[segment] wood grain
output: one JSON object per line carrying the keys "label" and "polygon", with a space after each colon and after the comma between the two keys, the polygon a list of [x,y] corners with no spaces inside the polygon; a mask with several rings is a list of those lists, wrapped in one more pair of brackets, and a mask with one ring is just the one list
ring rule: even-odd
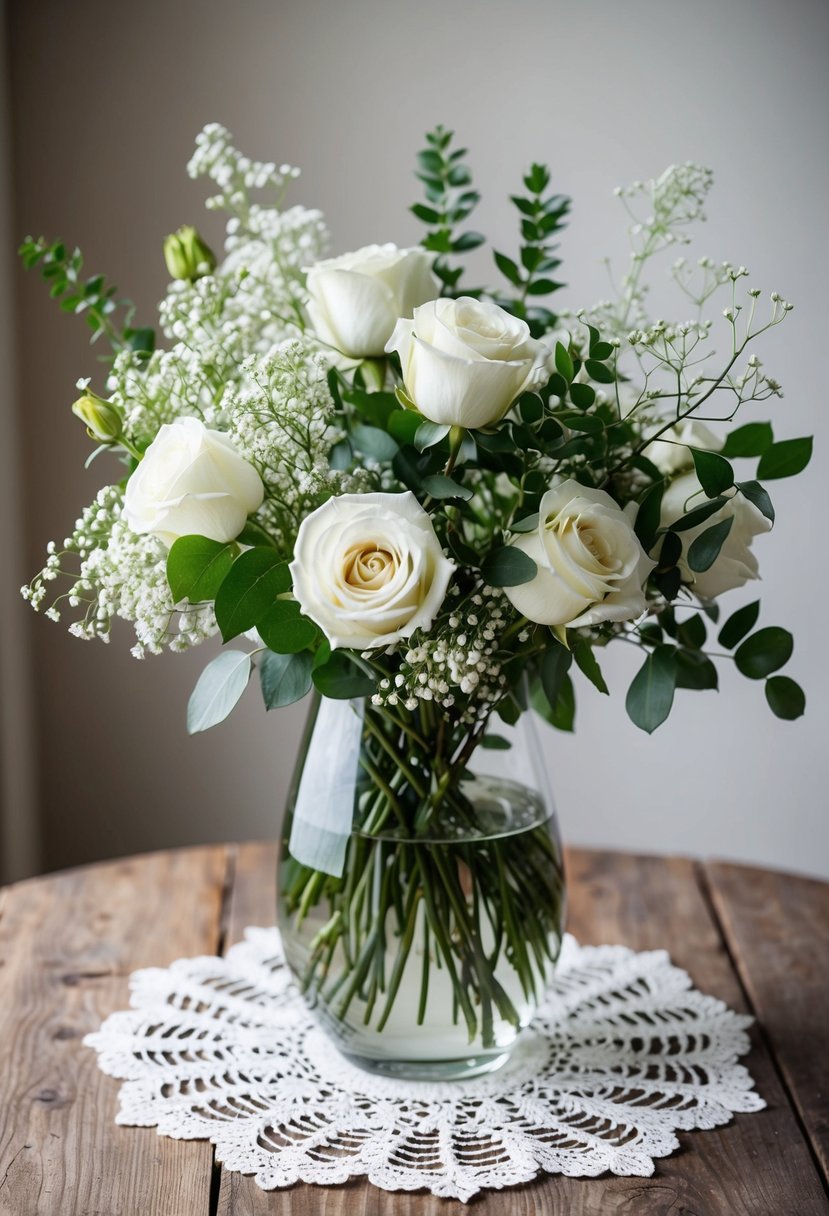
{"label": "wood grain", "polygon": [[760,1021],[824,1174],[829,1177],[829,1054],[827,1050],[829,990],[829,884],[802,877],[724,863],[710,863],[706,868],[712,900],[741,979]]}
{"label": "wood grain", "polygon": [[185,1143],[159,1137],[154,1130],[115,1127],[118,1083],[98,1072],[95,1053],[81,1044],[82,1037],[112,1011],[128,1006],[128,976],[136,967],[167,964],[177,957],[216,950],[226,852],[221,847],[168,853],[110,863],[21,883],[5,891],[0,933],[0,1214],[15,1216],[208,1216],[213,1152],[208,1143]]}
{"label": "wood grain", "polygon": [[[749,1065],[771,1110],[739,1117],[727,1128],[683,1135],[681,1153],[657,1163],[654,1178],[581,1180],[551,1176],[508,1192],[479,1195],[469,1206],[423,1194],[384,1193],[357,1179],[340,1188],[323,1189],[300,1185],[281,1192],[263,1193],[251,1179],[222,1173],[217,1216],[384,1216],[460,1216],[471,1209],[481,1216],[510,1212],[510,1216],[668,1216],[817,1216],[829,1212],[826,1196],[766,1048],[758,1042]],[[571,851],[568,856],[571,931],[584,943],[625,943],[637,949],[665,948],[691,974],[699,988],[725,999],[733,1008],[745,1008],[743,994],[699,884],[695,866],[690,861]],[[238,939],[246,923],[267,923],[274,900],[275,853],[272,847],[241,846],[234,889],[235,912],[228,923],[229,941]]]}

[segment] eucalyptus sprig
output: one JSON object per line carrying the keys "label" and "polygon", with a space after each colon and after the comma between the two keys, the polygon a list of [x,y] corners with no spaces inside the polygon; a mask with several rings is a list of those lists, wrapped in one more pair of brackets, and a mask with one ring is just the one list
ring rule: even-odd
{"label": "eucalyptus sprig", "polygon": [[92,344],[105,336],[115,353],[125,349],[147,354],[155,349],[155,333],[152,327],[134,327],[132,323],[136,306],[128,299],[119,299],[116,286],[109,284],[104,275],[95,275],[83,280],[82,275],[84,259],[78,246],[70,252],[64,242],[58,240],[51,242],[42,237],[26,237],[17,251],[26,269],[39,267],[41,276],[48,285],[50,296],[58,301],[61,311],[85,316]]}
{"label": "eucalyptus sprig", "polygon": [[536,298],[550,295],[563,287],[562,283],[549,277],[561,264],[561,259],[555,255],[559,245],[551,241],[551,237],[565,226],[571,203],[570,197],[559,194],[544,195],[550,182],[550,169],[544,165],[535,162],[522,180],[527,194],[510,196],[520,215],[521,242],[518,263],[502,252],[494,251],[494,260],[501,273],[515,289],[517,294],[498,298],[499,304],[528,323],[533,337],[540,337],[557,323],[556,314],[546,307],[533,303]]}
{"label": "eucalyptus sprig", "polygon": [[[415,203],[410,209],[417,218],[430,227],[421,244],[428,250],[437,254],[433,269],[443,285],[442,295],[455,295],[465,267],[452,264],[450,257],[471,251],[484,243],[486,237],[475,231],[458,232],[457,228],[472,212],[480,200],[480,193],[473,188],[471,173],[464,160],[468,150],[464,148],[451,149],[454,133],[439,125],[425,136],[427,147],[417,154],[418,168],[416,175],[424,186],[427,203]],[[478,290],[464,288],[463,294],[478,295]]]}

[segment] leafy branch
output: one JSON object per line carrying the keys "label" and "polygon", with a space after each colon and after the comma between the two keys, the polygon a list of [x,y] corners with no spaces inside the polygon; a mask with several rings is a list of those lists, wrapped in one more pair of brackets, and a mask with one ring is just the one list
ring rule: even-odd
{"label": "leafy branch", "polygon": [[90,341],[94,343],[104,335],[115,352],[125,349],[148,354],[155,348],[155,335],[152,327],[132,327],[135,305],[128,300],[117,300],[117,287],[108,284],[103,275],[95,275],[84,280],[82,274],[84,261],[81,251],[77,247],[70,253],[62,241],[48,242],[43,238],[26,237],[18,251],[25,269],[38,267],[42,278],[49,286],[49,294],[64,312],[85,315],[87,325],[92,332]]}
{"label": "leafy branch", "polygon": [[[431,228],[421,242],[424,248],[438,255],[433,268],[442,285],[442,295],[459,294],[456,290],[464,267],[451,265],[450,256],[468,252],[484,244],[485,237],[476,231],[457,232],[457,228],[472,212],[480,200],[480,193],[471,187],[472,179],[469,168],[463,163],[467,148],[450,149],[454,133],[439,125],[425,136],[428,146],[417,154],[419,170],[416,175],[423,184],[427,203],[416,203],[410,209],[417,218]],[[466,294],[475,295],[479,292],[466,290]]]}
{"label": "leafy branch", "polygon": [[561,265],[561,259],[555,255],[558,245],[549,239],[565,226],[571,203],[570,198],[559,194],[545,195],[550,179],[549,167],[534,163],[522,180],[527,192],[526,196],[511,196],[511,200],[519,212],[522,241],[518,264],[502,252],[494,251],[494,259],[499,270],[518,293],[515,297],[499,299],[499,303],[514,315],[528,322],[533,336],[539,337],[556,324],[557,316],[547,308],[529,303],[528,298],[549,296],[564,285],[548,276]]}

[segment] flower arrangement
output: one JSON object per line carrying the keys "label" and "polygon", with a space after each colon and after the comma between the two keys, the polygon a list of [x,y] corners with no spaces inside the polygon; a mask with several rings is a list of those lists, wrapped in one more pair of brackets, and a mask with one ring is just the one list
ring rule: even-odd
{"label": "flower arrangement", "polygon": [[[810,438],[776,439],[767,420],[730,427],[740,408],[783,395],[754,352],[756,340],[784,320],[792,306],[774,292],[765,303],[744,267],[678,259],[670,269],[689,318],[675,323],[648,317],[646,275],[658,256],[687,243],[713,181],[709,170],[688,163],[617,192],[630,219],[631,259],[612,298],[578,311],[552,309],[569,198],[551,191],[549,170],[534,163],[513,200],[521,232],[517,254],[493,252],[501,287],[469,286],[462,256],[485,242],[464,224],[479,202],[465,156],[442,127],[429,134],[417,164],[426,199],[411,208],[427,230],[420,248],[377,245],[329,259],[321,213],[283,202],[297,169],[250,160],[234,148],[228,131],[211,124],[199,135],[188,172],[216,184],[207,207],[229,215],[221,262],[194,228],[182,228],[164,243],[170,284],[158,315],[162,346],[100,275],[84,280],[80,252],[29,238],[20,249],[25,265],[38,266],[64,310],[81,314],[115,352],[100,396],[83,380],[74,407],[100,454],[115,455],[115,472],[23,595],[54,619],[73,609],[72,634],[108,641],[115,617],[133,623],[136,656],[191,647],[217,634],[229,644],[205,669],[188,704],[188,728],[200,732],[227,717],[256,669],[267,709],[298,701],[310,691],[356,706],[364,773],[357,814],[364,836],[338,855],[294,855],[282,896],[298,917],[325,910],[303,964],[305,985],[322,984],[337,949],[347,952],[336,983],[341,1016],[355,996],[386,1020],[417,925],[423,920],[471,1038],[493,1046],[493,1017],[520,1022],[506,987],[494,981],[479,919],[485,915],[526,996],[542,983],[557,952],[560,908],[539,912],[527,887],[560,870],[550,835],[537,828],[517,846],[474,850],[450,867],[435,849],[417,854],[381,843],[391,825],[410,842],[429,838],[447,812],[469,817],[468,768],[479,748],[502,746],[495,723],[514,724],[530,706],[559,730],[574,728],[576,674],[607,694],[600,652],[616,641],[640,648],[643,662],[625,697],[630,719],[650,733],[668,717],[676,689],[716,689],[719,675],[706,639],[716,629],[719,654],[764,688],[778,717],[797,718],[806,704],[799,685],[780,672],[794,645],[786,629],[758,625],[759,601],[720,619],[719,596],[758,577],[753,541],[775,521],[766,481],[799,473],[812,455]],[[385,972],[386,935],[376,929],[393,912],[398,943],[391,979]]]}

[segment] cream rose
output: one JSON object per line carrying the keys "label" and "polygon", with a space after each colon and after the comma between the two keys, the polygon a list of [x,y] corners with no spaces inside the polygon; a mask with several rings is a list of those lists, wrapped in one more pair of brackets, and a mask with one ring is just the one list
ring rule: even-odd
{"label": "cream rose", "polygon": [[367,246],[351,253],[319,262],[307,271],[308,312],[316,333],[322,341],[351,358],[380,357],[399,317],[411,317],[414,308],[435,295],[440,285],[431,270],[433,257],[423,249],[399,249],[393,244]]}
{"label": "cream rose", "polygon": [[[770,530],[771,524],[755,505],[735,490],[729,493],[727,503],[697,526],[677,533],[682,542],[682,556],[678,563],[684,581],[693,584],[694,591],[704,599],[712,599],[759,577],[757,560],[750,547],[754,537]],[[661,507],[661,524],[668,527],[682,518],[685,513],[705,503],[707,499],[695,474],[687,473],[674,480],[664,492]],[[693,572],[684,559],[690,545],[703,531],[731,517],[733,523],[720,552],[710,568],[703,572]]]}
{"label": "cream rose", "polygon": [[208,429],[194,417],[183,417],[161,428],[127,483],[124,506],[127,523],[134,532],[155,534],[169,547],[179,536],[195,534],[225,542],[235,539],[243,529],[247,516],[262,504],[265,489],[256,469],[239,454],[228,436],[220,431]]}
{"label": "cream rose", "polygon": [[533,622],[550,626],[591,626],[603,621],[622,621],[637,618],[647,609],[643,586],[655,563],[644,552],[632,528],[637,509],[635,503],[622,510],[606,492],[581,485],[573,479],[552,487],[541,499],[538,529],[513,541],[515,547],[528,554],[538,565],[537,575],[526,584],[505,588],[505,593],[519,612]]}
{"label": "cream rose", "polygon": [[660,439],[655,440],[644,449],[643,455],[655,465],[667,477],[693,466],[693,459],[690,448],[718,451],[723,447],[723,440],[714,434],[705,424],[689,417],[681,421],[664,432]]}
{"label": "cream rose", "polygon": [[333,497],[302,521],[290,566],[295,596],[305,614],[320,626],[333,648],[344,647],[363,650],[390,645],[409,636],[418,628],[429,628],[444,599],[455,566],[443,553],[430,518],[411,492],[348,494]]}
{"label": "cream rose", "polygon": [[423,416],[434,423],[474,429],[488,426],[501,419],[521,392],[541,386],[549,376],[549,348],[530,336],[528,325],[494,304],[463,297],[456,300],[438,298],[415,309],[413,320],[400,319],[385,349],[399,353],[406,393]]}

